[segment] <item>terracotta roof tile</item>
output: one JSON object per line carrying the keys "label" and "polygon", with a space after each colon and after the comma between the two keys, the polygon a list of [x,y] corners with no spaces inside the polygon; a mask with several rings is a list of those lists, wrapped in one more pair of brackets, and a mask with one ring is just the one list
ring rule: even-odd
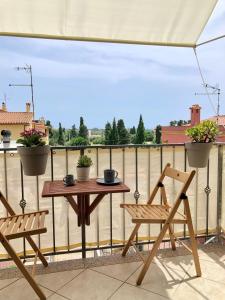
{"label": "terracotta roof tile", "polygon": [[4,112],[0,111],[0,124],[30,124],[32,121],[33,117],[33,113],[31,112]]}

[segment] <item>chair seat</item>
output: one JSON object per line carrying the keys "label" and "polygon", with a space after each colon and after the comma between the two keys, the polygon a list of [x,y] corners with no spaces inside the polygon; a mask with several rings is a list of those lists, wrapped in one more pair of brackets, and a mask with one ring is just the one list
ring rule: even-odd
{"label": "chair seat", "polygon": [[31,235],[43,233],[47,232],[47,230],[44,226],[45,215],[48,214],[48,210],[45,210],[41,211],[19,215],[14,215],[9,217],[1,218],[0,219],[0,232],[8,239],[12,239],[22,237],[29,235]]}
{"label": "chair seat", "polygon": [[[165,223],[165,222],[170,214],[170,210],[166,206],[162,205],[139,204],[120,204],[121,207],[126,209],[131,216],[132,218],[132,222],[135,223]],[[179,224],[183,224],[187,223],[187,220],[185,216],[178,212],[177,212],[172,222],[173,223]]]}

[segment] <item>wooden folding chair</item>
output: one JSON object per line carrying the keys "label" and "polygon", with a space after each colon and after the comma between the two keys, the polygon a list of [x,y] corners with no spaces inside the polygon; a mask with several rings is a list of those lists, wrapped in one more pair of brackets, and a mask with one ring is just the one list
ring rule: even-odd
{"label": "wooden folding chair", "polygon": [[[31,237],[31,235],[41,234],[47,232],[47,230],[44,226],[45,215],[48,214],[48,210],[36,211],[37,212],[16,215],[14,211],[0,191],[0,199],[7,211],[10,216],[8,217],[0,218],[0,240],[3,246],[15,263],[29,283],[41,300],[45,300],[46,297],[33,278],[35,272],[35,268],[38,256],[41,261],[46,268],[48,264],[45,258]],[[8,241],[12,239],[20,238],[22,237],[26,238],[36,254],[34,266],[32,271],[32,275],[29,273],[12,247]]]}
{"label": "wooden folding chair", "polygon": [[[143,259],[144,264],[137,280],[137,285],[141,284],[144,277],[168,229],[173,251],[176,249],[175,241],[183,244],[185,248],[191,252],[193,256],[196,270],[197,276],[201,276],[201,271],[197,249],[197,245],[194,232],[188,199],[186,192],[195,174],[195,170],[189,173],[179,171],[170,167],[170,164],[167,164],[160,177],[155,187],[152,192],[147,204],[121,204],[120,206],[128,211],[132,218],[132,222],[136,224],[124,249],[121,256],[125,256],[130,246],[133,245],[138,252],[138,250],[133,243],[133,241],[142,223],[152,224],[153,223],[163,224],[161,231],[153,246],[153,247],[148,256],[147,259]],[[172,207],[168,204],[165,188],[163,181],[166,176],[183,183],[181,190],[178,195],[174,204]],[[191,243],[191,249],[174,235],[172,224],[187,224]],[[152,203],[159,189],[161,190],[162,205],[153,205]],[[177,211],[182,201],[184,205],[184,215]]]}

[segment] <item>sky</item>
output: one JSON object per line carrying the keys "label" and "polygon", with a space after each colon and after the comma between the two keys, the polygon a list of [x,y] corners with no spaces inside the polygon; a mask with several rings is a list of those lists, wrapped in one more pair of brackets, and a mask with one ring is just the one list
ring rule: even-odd
{"label": "sky", "polygon": [[[6,93],[8,111],[24,111],[25,103],[31,99],[30,89],[26,87],[9,87],[9,84],[29,84],[29,75],[23,71],[16,71],[15,67],[19,66],[32,65],[33,73],[35,109],[36,118],[43,117],[57,127],[60,121],[64,127],[69,128],[74,124],[79,127],[79,117],[83,115],[87,128],[104,128],[106,122],[114,119],[124,119],[126,127],[137,126],[140,114],[142,114],[146,128],[155,128],[157,124],[168,125],[170,120],[190,119],[189,106],[198,103],[202,108],[202,119],[216,114],[207,96],[201,95],[196,96],[195,93],[205,93],[198,69],[193,49],[184,48],[98,43],[7,37],[0,37],[0,103]],[[225,114],[225,38],[199,47],[197,52],[205,80],[210,86],[218,84],[221,90],[220,103],[220,114]],[[225,34],[225,0],[219,0],[215,9],[200,38],[199,42],[207,40]],[[217,97],[211,96],[215,108],[217,104]]]}

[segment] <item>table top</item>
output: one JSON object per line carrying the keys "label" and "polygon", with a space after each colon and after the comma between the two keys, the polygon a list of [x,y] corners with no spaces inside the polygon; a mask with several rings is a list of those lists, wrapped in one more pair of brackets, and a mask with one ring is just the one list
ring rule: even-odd
{"label": "table top", "polygon": [[65,186],[62,180],[50,181],[48,181],[44,182],[44,185],[42,193],[42,197],[51,197],[64,196],[71,195],[92,194],[100,194],[117,193],[128,192],[131,190],[125,184],[121,183],[120,184],[111,186],[107,185],[101,185],[97,183],[96,184],[96,179],[91,179],[88,181],[78,182],[73,186]]}

